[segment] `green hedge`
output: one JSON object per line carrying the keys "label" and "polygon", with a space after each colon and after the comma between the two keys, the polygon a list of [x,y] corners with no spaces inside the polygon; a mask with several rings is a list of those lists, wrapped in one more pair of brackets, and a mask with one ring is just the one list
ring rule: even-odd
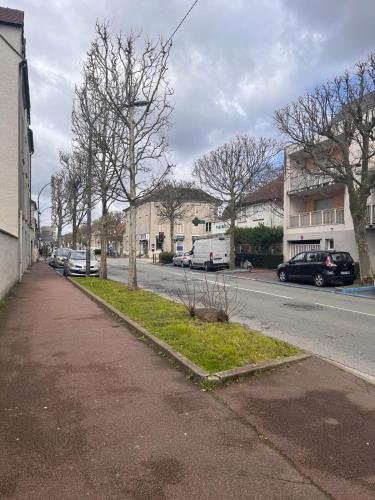
{"label": "green hedge", "polygon": [[159,254],[159,262],[163,264],[168,264],[173,262],[173,258],[175,254],[172,252],[164,251]]}
{"label": "green hedge", "polygon": [[283,239],[283,227],[268,227],[261,224],[259,226],[252,228],[235,228],[235,245],[246,244],[250,244],[256,246],[261,246],[267,248],[273,244],[282,243]]}
{"label": "green hedge", "polygon": [[250,261],[255,268],[259,268],[276,269],[278,265],[284,261],[283,255],[271,255],[263,254],[265,255],[259,254],[246,254],[246,259]]}

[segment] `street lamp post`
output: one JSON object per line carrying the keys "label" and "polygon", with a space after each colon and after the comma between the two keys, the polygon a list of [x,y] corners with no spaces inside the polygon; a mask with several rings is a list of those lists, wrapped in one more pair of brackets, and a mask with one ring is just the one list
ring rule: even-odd
{"label": "street lamp post", "polygon": [[40,254],[40,214],[41,216],[40,207],[40,196],[43,191],[46,187],[50,185],[50,181],[44,185],[40,190],[37,197],[37,204],[38,222],[38,254]]}

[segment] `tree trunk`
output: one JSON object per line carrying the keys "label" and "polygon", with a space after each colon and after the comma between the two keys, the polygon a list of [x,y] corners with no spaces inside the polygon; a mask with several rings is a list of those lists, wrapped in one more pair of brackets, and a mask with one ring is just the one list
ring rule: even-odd
{"label": "tree trunk", "polygon": [[61,245],[62,232],[62,228],[61,224],[59,224],[57,230],[58,228],[57,235],[57,247],[59,248]]}
{"label": "tree trunk", "polygon": [[103,279],[107,279],[107,257],[108,235],[108,226],[107,213],[108,213],[106,197],[102,197],[102,206],[101,229],[101,250],[100,273],[100,277]]}
{"label": "tree trunk", "polygon": [[174,220],[171,220],[170,223],[170,251],[173,252],[174,252]]}
{"label": "tree trunk", "polygon": [[92,130],[90,127],[89,138],[89,156],[88,160],[87,183],[87,225],[86,229],[87,233],[86,259],[86,277],[90,277],[91,255],[91,221],[92,199],[92,163],[93,159],[92,146]]}
{"label": "tree trunk", "polygon": [[231,216],[229,232],[230,240],[230,269],[234,269],[235,267],[235,218]]}
{"label": "tree trunk", "polygon": [[77,242],[77,215],[76,206],[74,206],[72,216],[72,247],[75,251],[76,250]]}
{"label": "tree trunk", "polygon": [[133,107],[129,107],[129,177],[130,187],[129,185],[130,197],[129,231],[129,260],[128,283],[129,290],[133,290],[137,289],[136,255],[136,168],[134,154],[135,154],[134,135]]}
{"label": "tree trunk", "polygon": [[357,246],[361,279],[362,284],[367,285],[374,285],[374,278],[370,258],[368,246],[367,232],[366,227],[366,218],[363,214],[353,215],[354,230],[355,234],[355,238]]}

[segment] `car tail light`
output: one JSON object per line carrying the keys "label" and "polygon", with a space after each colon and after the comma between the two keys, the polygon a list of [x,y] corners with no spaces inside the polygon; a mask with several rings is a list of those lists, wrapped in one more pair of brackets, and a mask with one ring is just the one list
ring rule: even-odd
{"label": "car tail light", "polygon": [[210,260],[213,260],[213,252],[210,252],[209,256]]}
{"label": "car tail light", "polygon": [[329,268],[334,268],[338,266],[333,262],[331,257],[329,256],[327,256],[325,262],[325,266]]}

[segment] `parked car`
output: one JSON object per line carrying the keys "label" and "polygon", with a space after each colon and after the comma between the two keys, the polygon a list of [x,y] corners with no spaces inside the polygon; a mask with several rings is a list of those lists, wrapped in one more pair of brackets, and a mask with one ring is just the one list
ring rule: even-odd
{"label": "parked car", "polygon": [[299,253],[287,262],[279,265],[277,269],[277,274],[281,282],[292,281],[312,281],[316,286],[321,287],[329,283],[336,283],[351,284],[355,281],[356,277],[354,262],[351,256],[348,252],[334,251],[314,251]]}
{"label": "parked car", "polygon": [[211,238],[198,239],[194,243],[190,258],[190,268],[202,268],[207,271],[222,268],[228,268],[229,266],[230,245],[228,237],[215,237]]}
{"label": "parked car", "polygon": [[179,252],[174,256],[173,261],[173,265],[175,266],[188,267],[190,263],[190,258],[191,252]]}
{"label": "parked car", "polygon": [[70,250],[69,248],[57,248],[53,255],[52,262],[51,266],[56,267],[63,267]]}
{"label": "parked car", "polygon": [[[86,274],[86,250],[70,250],[64,265],[64,276],[81,276]],[[94,253],[91,251],[90,270],[90,276],[99,276],[99,263]]]}

